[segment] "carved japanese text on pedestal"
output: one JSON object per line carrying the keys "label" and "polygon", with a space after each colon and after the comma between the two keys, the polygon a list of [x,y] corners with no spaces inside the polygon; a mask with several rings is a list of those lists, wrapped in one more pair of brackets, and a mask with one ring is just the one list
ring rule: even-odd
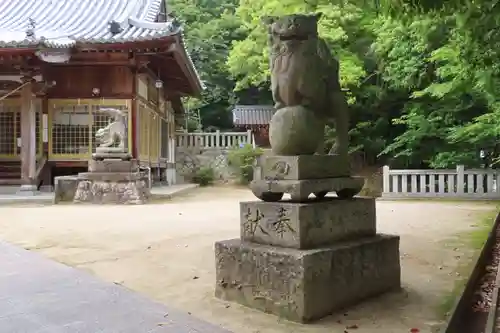
{"label": "carved japanese text on pedestal", "polygon": [[358,237],[375,235],[375,199],[357,199],[346,201],[333,198],[324,201],[298,204],[289,202],[240,202],[241,212],[241,236],[243,240],[266,244],[302,249],[331,244],[338,241]]}
{"label": "carved japanese text on pedestal", "polygon": [[275,219],[271,218],[268,222],[270,229],[277,235],[281,238],[284,238],[284,235],[287,233],[295,234],[296,232],[291,225],[291,220],[289,214],[291,213],[287,209],[282,206],[278,207]]}
{"label": "carved japanese text on pedestal", "polygon": [[260,232],[267,234],[266,230],[264,229],[260,223],[260,222],[264,217],[264,216],[260,211],[259,209],[254,210],[250,209],[249,207],[244,215],[244,219],[242,226],[245,232],[253,236],[256,232],[258,228]]}

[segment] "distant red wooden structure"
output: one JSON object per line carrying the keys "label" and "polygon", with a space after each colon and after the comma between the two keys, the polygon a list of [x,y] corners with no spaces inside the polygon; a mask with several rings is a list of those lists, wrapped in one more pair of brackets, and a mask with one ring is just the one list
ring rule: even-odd
{"label": "distant red wooden structure", "polygon": [[256,145],[262,147],[269,147],[269,123],[275,111],[274,107],[271,105],[236,105],[233,110],[233,123],[235,127],[241,129],[252,130],[255,140]]}

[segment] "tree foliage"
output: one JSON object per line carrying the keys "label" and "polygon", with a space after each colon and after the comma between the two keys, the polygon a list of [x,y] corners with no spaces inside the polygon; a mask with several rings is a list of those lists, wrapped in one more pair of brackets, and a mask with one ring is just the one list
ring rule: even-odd
{"label": "tree foliage", "polygon": [[[252,93],[262,100],[269,99],[269,70],[266,28],[261,22],[262,16],[306,12],[323,12],[319,25],[319,32],[340,62],[341,85],[348,94],[352,122],[351,143],[353,151],[362,151],[373,163],[389,162],[412,167],[449,167],[459,163],[475,166],[480,164],[479,151],[486,150],[494,163],[500,153],[497,146],[500,129],[500,66],[497,61],[500,57],[499,4],[490,0],[477,2],[414,0],[386,0],[374,2],[355,0],[332,2],[328,0],[233,0],[199,1],[176,0],[170,3],[186,24],[187,41],[196,64],[209,88],[196,106],[210,123],[216,122],[218,116],[207,118],[217,110],[235,103],[242,94]],[[328,129],[327,140],[331,144],[333,129]]]}
{"label": "tree foliage", "polygon": [[231,43],[244,37],[241,33],[239,19],[234,14],[238,4],[238,0],[168,0],[168,6],[173,11],[173,15],[180,21],[184,29],[186,44],[191,57],[206,87],[200,99],[196,100],[191,99],[186,104],[189,110],[196,114],[200,111],[202,124],[206,127],[211,126],[222,128],[232,128],[232,119],[229,109],[235,99],[233,91],[235,82],[231,78],[226,65],[226,59],[230,51]]}

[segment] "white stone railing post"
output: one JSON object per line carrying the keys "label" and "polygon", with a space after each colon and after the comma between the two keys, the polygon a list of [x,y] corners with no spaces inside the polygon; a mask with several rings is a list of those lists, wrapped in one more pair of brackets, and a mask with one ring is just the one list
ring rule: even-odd
{"label": "white stone railing post", "polygon": [[458,194],[462,194],[464,193],[465,181],[465,170],[464,165],[457,165],[456,169],[457,175],[457,181],[456,186],[457,190],[456,193]]}
{"label": "white stone railing post", "polygon": [[252,144],[252,130],[248,129],[250,130],[247,130],[247,135],[246,144]]}
{"label": "white stone railing post", "polygon": [[221,143],[220,140],[221,142],[220,138],[221,140],[220,130],[216,130],[215,135],[215,147],[217,147],[217,148],[221,146]]}
{"label": "white stone railing post", "polygon": [[383,193],[390,193],[390,167],[387,165],[386,164],[383,168]]}

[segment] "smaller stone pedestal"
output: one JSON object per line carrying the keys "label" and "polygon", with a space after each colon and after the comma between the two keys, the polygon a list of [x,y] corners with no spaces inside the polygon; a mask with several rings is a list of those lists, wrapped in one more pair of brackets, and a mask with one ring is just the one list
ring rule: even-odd
{"label": "smaller stone pedestal", "polygon": [[[93,156],[93,160],[89,161],[89,172],[80,173],[77,179],[78,183],[73,201],[75,203],[110,204],[143,204],[147,202],[150,197],[150,191],[146,181],[139,171],[138,161],[130,158],[130,155],[123,153],[117,156],[110,153]],[[116,158],[109,158],[113,156]]]}
{"label": "smaller stone pedestal", "polygon": [[337,155],[302,155],[298,156],[267,156],[261,159],[262,167],[259,179],[255,179],[251,182],[250,187],[255,196],[263,201],[274,202],[281,200],[285,192],[290,194],[292,202],[307,202],[312,193],[316,198],[321,199],[329,192],[336,192],[338,197],[345,199],[352,198],[360,192],[364,184],[364,179],[359,177],[351,177],[349,173],[349,165],[348,161]]}

